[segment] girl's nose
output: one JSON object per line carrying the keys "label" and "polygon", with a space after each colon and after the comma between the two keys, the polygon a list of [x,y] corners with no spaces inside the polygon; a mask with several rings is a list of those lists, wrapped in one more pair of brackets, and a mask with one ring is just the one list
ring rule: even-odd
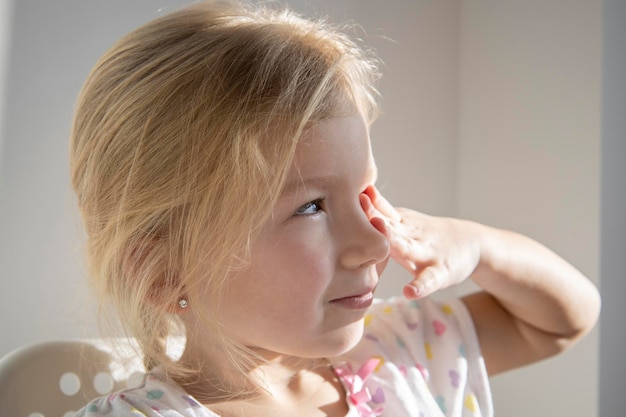
{"label": "girl's nose", "polygon": [[377,264],[387,259],[390,252],[390,246],[389,241],[383,232],[382,219],[371,219],[368,213],[367,205],[371,206],[371,202],[366,194],[361,194],[360,199],[361,199],[359,208],[351,217],[349,222],[344,223],[343,227],[346,237],[344,249],[342,253],[341,260],[343,266],[351,269],[364,267]]}

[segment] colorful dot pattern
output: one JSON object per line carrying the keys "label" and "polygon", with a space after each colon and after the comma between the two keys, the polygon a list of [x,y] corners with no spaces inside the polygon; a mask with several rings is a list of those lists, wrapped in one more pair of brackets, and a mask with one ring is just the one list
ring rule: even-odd
{"label": "colorful dot pattern", "polygon": [[218,417],[218,415],[212,412],[202,405],[191,396],[186,393],[177,385],[159,373],[153,373],[146,376],[143,383],[136,388],[116,393],[94,400],[76,414],[75,417]]}
{"label": "colorful dot pattern", "polygon": [[363,416],[367,415],[425,417],[493,417],[491,397],[486,371],[481,357],[477,339],[468,313],[461,301],[455,300],[441,305],[431,300],[409,301],[393,299],[388,302],[379,302],[372,307],[365,318],[364,337],[356,348],[342,357],[333,360],[334,367],[347,366],[352,369],[357,369],[372,358],[379,359],[379,365],[364,383],[371,399],[367,410],[383,410],[378,413],[354,414]]}

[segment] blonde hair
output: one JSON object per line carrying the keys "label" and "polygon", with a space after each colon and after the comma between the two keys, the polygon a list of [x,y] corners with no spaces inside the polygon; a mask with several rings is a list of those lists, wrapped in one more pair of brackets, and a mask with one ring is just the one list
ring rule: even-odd
{"label": "blonde hair", "polygon": [[[87,233],[87,256],[90,281],[105,304],[114,306],[126,331],[137,339],[148,368],[158,365],[175,375],[191,371],[165,355],[164,341],[177,327],[175,307],[179,298],[186,294],[191,306],[209,303],[216,309],[229,271],[247,266],[247,250],[257,228],[269,215],[293,160],[295,147],[304,130],[319,120],[357,109],[371,120],[375,117],[377,68],[370,56],[338,30],[321,21],[304,20],[289,11],[221,2],[200,2],[161,17],[133,31],[118,42],[96,64],[80,93],[70,144],[71,177]],[[209,316],[210,327],[219,335],[219,325]],[[198,294],[208,292],[210,300],[198,300]]]}

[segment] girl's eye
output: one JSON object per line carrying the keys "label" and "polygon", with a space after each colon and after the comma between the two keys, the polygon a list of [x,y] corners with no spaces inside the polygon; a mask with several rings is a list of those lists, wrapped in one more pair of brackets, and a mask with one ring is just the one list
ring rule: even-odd
{"label": "girl's eye", "polygon": [[311,201],[305,204],[297,210],[296,211],[295,215],[313,215],[317,214],[322,211],[322,207],[323,199],[319,199]]}

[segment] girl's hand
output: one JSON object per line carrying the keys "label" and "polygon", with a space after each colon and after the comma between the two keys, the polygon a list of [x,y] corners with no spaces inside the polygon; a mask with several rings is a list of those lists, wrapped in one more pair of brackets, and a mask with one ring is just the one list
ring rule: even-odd
{"label": "girl's hand", "polygon": [[362,205],[372,224],[389,238],[391,249],[391,257],[410,271],[415,279],[403,289],[406,298],[418,298],[426,296],[439,289],[459,283],[470,276],[482,290],[462,298],[472,317],[488,370],[491,375],[531,363],[555,354],[570,346],[590,331],[598,318],[600,303],[598,292],[591,282],[571,265],[552,251],[534,240],[520,234],[463,220],[433,217],[408,209],[394,209],[373,186],[367,188],[361,198]]}
{"label": "girl's hand", "polygon": [[384,231],[390,242],[390,254],[393,259],[409,271],[413,276],[413,281],[404,287],[404,294],[407,298],[412,299],[424,297],[440,289],[460,283],[473,273],[480,261],[480,231],[478,225],[469,221],[429,216],[416,211],[404,208],[394,208],[372,185],[364,192],[369,198],[370,204],[364,204],[364,208],[370,219],[382,218],[385,224]]}

